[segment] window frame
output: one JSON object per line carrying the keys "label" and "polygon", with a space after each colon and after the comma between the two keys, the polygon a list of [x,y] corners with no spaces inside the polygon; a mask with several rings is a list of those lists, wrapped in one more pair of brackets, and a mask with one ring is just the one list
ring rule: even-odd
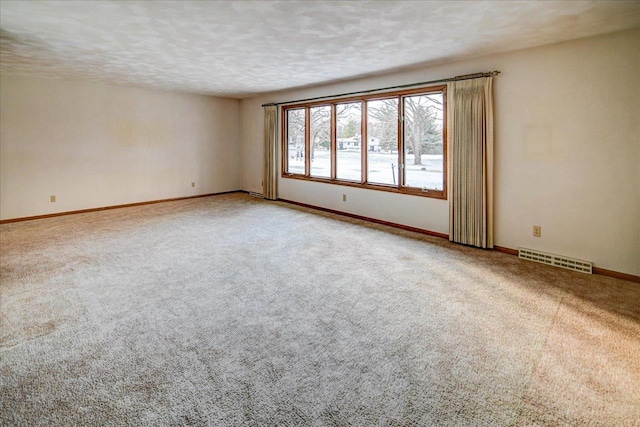
{"label": "window frame", "polygon": [[[288,114],[283,108],[282,113],[282,144],[281,148],[282,152],[282,176],[305,176],[302,174],[294,173],[288,171],[289,164],[288,163],[289,146],[288,135],[288,127],[285,130],[284,126],[288,126]],[[304,122],[305,120],[304,136],[303,136],[305,148],[304,154],[305,158],[305,167],[304,165],[305,174],[308,169],[306,164],[307,150],[307,140],[309,139],[307,134],[308,130],[308,109],[300,108],[289,108],[286,110],[297,110],[301,109],[304,110],[305,116]]]}
{"label": "window frame", "polygon": [[[281,107],[281,177],[283,178],[325,183],[353,187],[447,200],[448,152],[447,121],[447,85],[438,85],[426,87],[356,96],[326,99],[309,102],[288,104]],[[442,96],[443,121],[442,125],[443,147],[443,190],[438,190],[404,186],[406,157],[404,134],[404,96],[428,95],[441,92]],[[397,184],[371,183],[367,181],[368,169],[368,117],[367,113],[368,101],[383,100],[386,99],[398,99],[398,166],[402,165],[402,171],[396,170]],[[361,107],[360,151],[361,155],[361,182],[336,178],[337,152],[337,105],[360,101]],[[310,108],[319,106],[331,106],[330,133],[330,149],[331,167],[330,178],[316,177],[311,176],[310,142]],[[305,174],[287,172],[288,164],[287,110],[305,109]]]}

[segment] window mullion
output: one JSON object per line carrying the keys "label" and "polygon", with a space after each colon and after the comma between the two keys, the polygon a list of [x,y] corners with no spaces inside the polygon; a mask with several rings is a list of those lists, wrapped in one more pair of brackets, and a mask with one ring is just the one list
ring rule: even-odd
{"label": "window mullion", "polygon": [[282,161],[282,173],[288,173],[289,169],[289,163],[288,159],[289,155],[288,142],[289,135],[288,134],[288,111],[282,107],[281,119],[282,145],[281,151]]}
{"label": "window mullion", "polygon": [[404,104],[402,96],[399,96],[398,99],[398,188],[401,189],[404,184],[404,164],[405,160],[404,149]]}
{"label": "window mullion", "polygon": [[311,161],[310,130],[311,125],[310,114],[310,107],[305,107],[305,138],[304,136],[305,142],[305,176],[309,178],[311,171]]}
{"label": "window mullion", "polygon": [[361,157],[362,161],[361,166],[361,183],[363,184],[367,182],[368,160],[368,142],[367,115],[367,102],[362,100],[361,107],[361,140],[360,144],[361,152]]}
{"label": "window mullion", "polygon": [[331,160],[331,179],[335,180],[337,176],[337,172],[336,168],[337,162],[337,122],[336,124],[337,117],[336,108],[336,104],[331,104],[331,124],[330,147],[331,153],[330,152]]}

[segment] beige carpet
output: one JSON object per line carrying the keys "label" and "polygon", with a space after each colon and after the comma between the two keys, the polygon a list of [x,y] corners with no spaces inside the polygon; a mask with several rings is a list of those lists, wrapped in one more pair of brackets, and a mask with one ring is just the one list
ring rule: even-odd
{"label": "beige carpet", "polygon": [[570,272],[520,260],[510,255],[468,248],[437,239],[236,194],[1,225],[1,354],[0,425],[137,425],[290,426],[569,425],[640,426],[640,284]]}

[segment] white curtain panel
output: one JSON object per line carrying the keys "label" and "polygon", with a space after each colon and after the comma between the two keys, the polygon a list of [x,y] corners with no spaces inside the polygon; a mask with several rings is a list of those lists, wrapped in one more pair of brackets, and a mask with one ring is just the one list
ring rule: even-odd
{"label": "white curtain panel", "polygon": [[449,99],[448,114],[449,149],[451,153],[449,157],[450,221],[450,241],[483,248],[493,248],[493,111],[492,76],[474,79],[457,81],[448,84]]}
{"label": "white curtain panel", "polygon": [[265,113],[264,120],[264,156],[265,160],[264,167],[264,171],[263,194],[266,199],[277,200],[277,126],[278,106],[267,106],[263,108]]}

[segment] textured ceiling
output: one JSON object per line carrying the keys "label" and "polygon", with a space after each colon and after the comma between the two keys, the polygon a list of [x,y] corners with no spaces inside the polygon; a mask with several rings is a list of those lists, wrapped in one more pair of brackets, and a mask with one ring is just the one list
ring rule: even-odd
{"label": "textured ceiling", "polygon": [[0,66],[3,73],[82,79],[237,97],[385,72],[414,66],[512,50],[627,29],[640,27],[640,1],[304,1],[2,1],[0,5]]}

